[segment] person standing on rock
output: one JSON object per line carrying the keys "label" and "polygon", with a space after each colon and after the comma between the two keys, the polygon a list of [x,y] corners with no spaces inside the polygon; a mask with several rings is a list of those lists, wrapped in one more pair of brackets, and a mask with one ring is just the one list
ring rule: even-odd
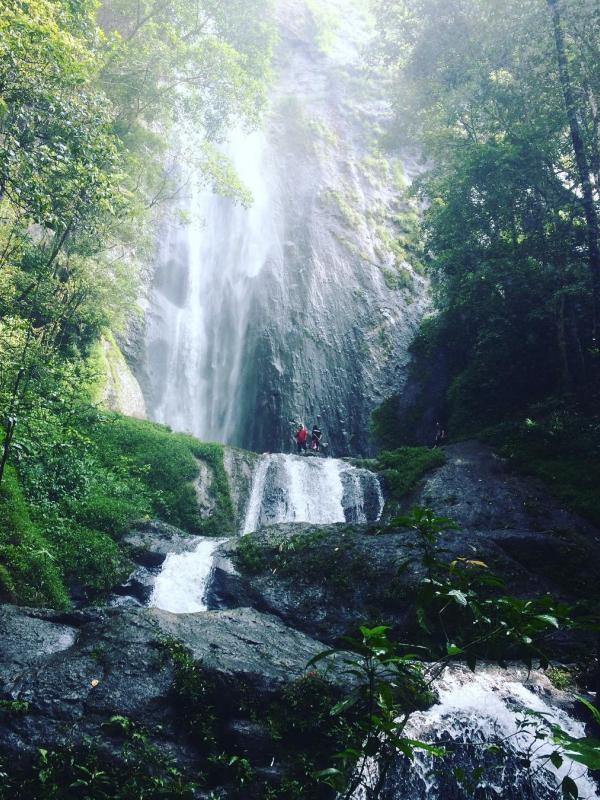
{"label": "person standing on rock", "polygon": [[317,421],[314,426],[312,430],[311,448],[317,452],[319,452],[321,439],[322,437],[322,432],[320,428],[320,416],[317,416]]}
{"label": "person standing on rock", "polygon": [[434,449],[444,444],[447,438],[447,432],[440,422],[436,422],[435,434],[435,438]]}
{"label": "person standing on rock", "polygon": [[295,436],[297,444],[297,449],[299,454],[306,452],[307,448],[307,440],[308,432],[304,425],[300,423],[296,432]]}

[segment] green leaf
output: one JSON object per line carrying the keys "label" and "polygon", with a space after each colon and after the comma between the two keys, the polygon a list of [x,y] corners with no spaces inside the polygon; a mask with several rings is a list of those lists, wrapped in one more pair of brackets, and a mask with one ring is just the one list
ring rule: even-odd
{"label": "green leaf", "polygon": [[550,760],[554,767],[558,769],[562,766],[563,760],[559,753],[555,751],[550,756]]}
{"label": "green leaf", "polygon": [[462,606],[467,606],[467,598],[465,594],[461,590],[457,589],[453,589],[448,592],[448,596],[453,597],[458,604]]}
{"label": "green leaf", "polygon": [[453,656],[459,654],[463,652],[463,649],[459,647],[455,644],[448,642],[447,641],[446,647],[447,653],[449,656]]}
{"label": "green leaf", "polygon": [[579,795],[578,788],[576,784],[573,779],[568,776],[565,776],[562,781],[561,785],[562,795],[565,800],[578,800]]}
{"label": "green leaf", "polygon": [[541,614],[539,615],[535,615],[535,619],[542,621],[553,627],[557,629],[559,628],[559,624],[558,620],[555,616],[547,614]]}
{"label": "green leaf", "polygon": [[342,652],[338,649],[331,649],[329,650],[325,650],[311,658],[306,665],[306,669],[316,664],[322,660],[332,655]]}
{"label": "green leaf", "polygon": [[600,726],[600,710],[588,700],[580,695],[576,695],[577,699],[586,706],[591,713],[596,723]]}

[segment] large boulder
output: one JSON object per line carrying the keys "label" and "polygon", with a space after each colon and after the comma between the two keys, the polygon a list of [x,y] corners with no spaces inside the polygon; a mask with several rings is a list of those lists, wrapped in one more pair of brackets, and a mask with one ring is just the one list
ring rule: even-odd
{"label": "large boulder", "polygon": [[[280,616],[287,623],[330,643],[365,621],[384,621],[406,636],[415,630],[415,592],[425,573],[419,554],[417,533],[389,520],[387,525],[330,525],[287,524],[266,527],[253,534],[251,540],[232,540],[220,549],[209,600],[213,608],[247,605]],[[584,520],[560,507],[538,482],[513,475],[504,460],[495,456],[491,449],[474,441],[445,447],[447,463],[428,474],[402,503],[399,511],[406,511],[413,506],[427,506],[438,514],[452,519],[460,529],[446,531],[438,537],[439,557],[448,562],[461,558],[481,560],[504,580],[506,592],[528,598],[548,593],[565,601],[596,601],[600,591],[600,533]]]}
{"label": "large boulder", "polygon": [[445,464],[429,474],[406,500],[405,506],[415,505],[426,506],[453,519],[461,528],[483,530],[507,529],[525,531],[578,533],[600,543],[600,532],[576,515],[562,508],[540,481],[514,474],[506,460],[496,455],[491,448],[476,441],[467,441],[443,448],[446,458]]}
{"label": "large boulder", "polygon": [[143,567],[152,568],[161,566],[168,554],[187,552],[194,549],[198,543],[198,537],[192,535],[173,526],[158,520],[154,520],[142,524],[125,534],[122,540],[124,544],[128,546],[132,560]]}
{"label": "large boulder", "polygon": [[[267,697],[303,674],[308,660],[324,649],[322,644],[284,625],[280,620],[249,609],[177,615],[155,609],[96,609],[64,615],[51,611],[5,606],[0,608],[0,698],[29,704],[27,713],[10,714],[0,727],[0,754],[21,757],[40,747],[66,747],[90,737],[111,746],[104,725],[115,714],[143,726],[160,746],[183,764],[194,763],[194,752],[182,728],[181,712],[173,692],[175,665],[167,650],[169,642],[180,642],[206,673],[218,677],[223,685],[242,686],[248,694]],[[238,708],[240,730],[248,722]]]}
{"label": "large boulder", "polygon": [[[264,612],[277,615],[288,624],[328,642],[335,642],[340,635],[355,631],[364,622],[385,622],[404,635],[414,634],[416,626],[415,605],[417,588],[426,574],[419,552],[418,536],[415,531],[392,527],[383,533],[364,525],[323,525],[289,524],[265,528],[251,536],[258,561],[248,561],[237,540],[231,540],[220,548],[209,594],[209,605],[216,608],[250,605]],[[583,594],[592,595],[600,584],[600,549],[580,536],[501,529],[448,531],[438,537],[439,557],[448,562],[465,557],[482,561],[504,580],[506,592],[523,597],[534,597],[548,593],[565,600],[578,601]]]}

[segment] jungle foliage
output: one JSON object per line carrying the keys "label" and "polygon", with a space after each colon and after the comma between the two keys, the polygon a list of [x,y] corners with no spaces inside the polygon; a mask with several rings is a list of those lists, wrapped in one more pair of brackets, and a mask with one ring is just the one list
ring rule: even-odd
{"label": "jungle foliage", "polygon": [[[197,512],[191,480],[196,473],[195,455],[211,463],[219,495],[213,529],[231,524],[231,506],[225,487],[221,451],[140,423],[98,415],[90,403],[96,382],[94,348],[102,336],[121,329],[135,308],[144,264],[150,263],[152,227],[161,204],[175,202],[192,180],[246,202],[248,196],[225,158],[214,148],[226,130],[235,124],[255,125],[265,103],[274,30],[270,0],[221,3],[181,0],[0,0],[0,414],[3,430],[0,458],[1,511],[0,554],[2,597],[30,603],[66,603],[65,584],[82,583],[80,589],[88,598],[102,594],[123,571],[125,560],[115,540],[130,522],[154,514],[190,530],[207,529]],[[175,148],[175,130],[182,132],[186,143]]]}
{"label": "jungle foliage", "polygon": [[[379,29],[378,56],[393,77],[392,98],[397,114],[394,144],[418,146],[423,154],[423,172],[412,187],[424,206],[422,229],[436,307],[435,314],[426,321],[415,347],[415,377],[423,384],[423,372],[434,371],[450,388],[436,409],[453,436],[470,435],[506,419],[525,420],[532,406],[554,398],[558,404],[588,418],[595,413],[600,379],[600,288],[599,221],[600,149],[598,103],[600,95],[600,12],[593,0],[529,0],[499,4],[488,0],[447,3],[436,0],[376,0]],[[385,438],[388,428],[399,430],[392,444],[409,443],[414,421],[399,422],[393,402],[379,412],[374,431]],[[419,400],[424,407],[431,392],[428,387]]]}

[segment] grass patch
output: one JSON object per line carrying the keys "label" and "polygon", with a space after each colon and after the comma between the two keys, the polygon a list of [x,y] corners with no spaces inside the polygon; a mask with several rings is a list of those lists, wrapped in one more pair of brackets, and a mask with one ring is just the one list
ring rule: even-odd
{"label": "grass patch", "polygon": [[[231,532],[234,524],[234,514],[223,459],[223,446],[215,443],[202,443],[187,434],[174,433],[167,427],[142,420],[115,415],[107,416],[92,428],[91,435],[95,439],[101,464],[107,469],[116,463],[125,463],[133,476],[141,478],[147,501],[146,513],[190,532],[211,535]],[[196,458],[209,463],[214,476],[212,488],[216,504],[214,514],[206,520],[200,516],[193,482],[199,472]],[[115,503],[112,509],[106,508],[119,527],[126,518],[130,524],[138,509]],[[92,510],[95,515],[110,503],[104,497]]]}
{"label": "grass patch", "polygon": [[0,598],[29,605],[42,605],[48,603],[62,609],[68,605],[68,595],[51,546],[31,519],[18,479],[13,468],[7,466],[0,490]]}
{"label": "grass patch", "polygon": [[[62,412],[32,418],[27,430],[21,429],[14,452],[15,468],[9,468],[0,492],[0,599],[36,606],[43,605],[62,607],[68,604],[69,590],[79,598],[95,601],[101,599],[126,576],[129,564],[119,539],[132,525],[155,517],[190,532],[209,535],[233,532],[234,516],[221,445],[202,443],[188,435],[174,433],[164,426],[115,414],[101,413],[87,404],[80,404],[67,415]],[[210,517],[201,517],[193,482],[199,473],[198,459],[205,461],[211,469],[214,510]]]}
{"label": "grass patch", "polygon": [[375,459],[353,460],[356,465],[378,472],[383,476],[389,498],[399,500],[409,492],[426,473],[445,464],[445,456],[442,450],[423,447],[410,447],[406,446],[391,450],[382,450]]}
{"label": "grass patch", "polygon": [[232,557],[240,571],[249,574],[263,574],[269,571],[276,575],[302,582],[327,584],[334,591],[344,594],[353,593],[357,584],[377,580],[379,574],[364,557],[364,553],[355,545],[353,534],[346,530],[331,532],[317,529],[308,533],[264,539],[248,534],[240,538]]}

